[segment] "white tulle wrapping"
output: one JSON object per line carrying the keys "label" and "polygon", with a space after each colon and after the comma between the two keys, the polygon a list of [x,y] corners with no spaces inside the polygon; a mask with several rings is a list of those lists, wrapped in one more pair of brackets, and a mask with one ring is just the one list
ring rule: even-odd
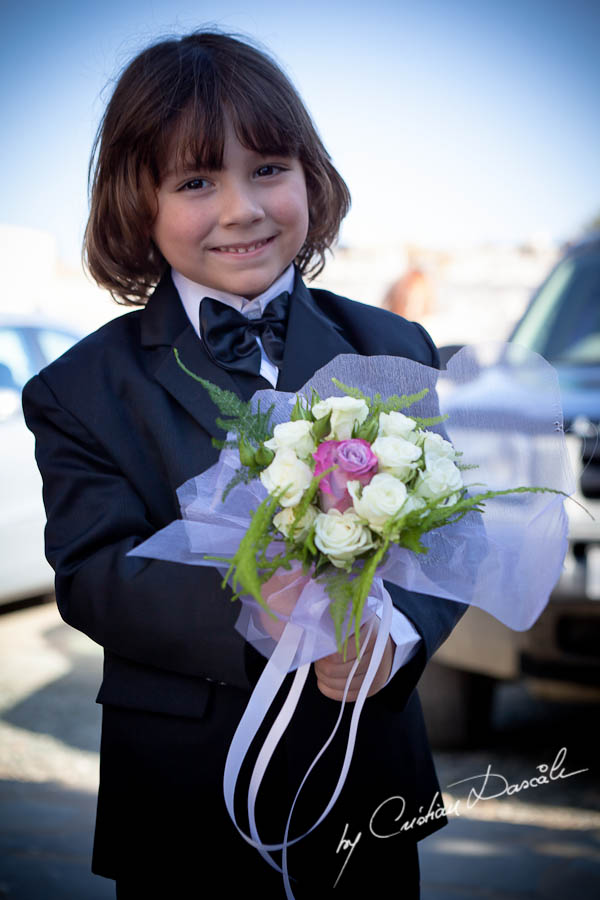
{"label": "white tulle wrapping", "polygon": [[[472,493],[526,486],[550,487],[570,494],[574,488],[564,437],[558,384],[554,369],[537,354],[515,346],[497,344],[460,350],[443,373],[405,358],[340,355],[316,373],[300,392],[309,395],[313,386],[322,397],[344,394],[331,382],[332,377],[363,390],[368,395],[414,394],[426,386],[430,393],[407,412],[426,417],[448,412],[449,420],[431,429],[445,434],[462,454],[459,462],[479,467],[463,473]],[[525,493],[486,500],[485,515],[470,513],[457,523],[435,530],[423,537],[429,553],[420,555],[394,545],[380,574],[386,580],[406,589],[479,606],[516,631],[528,629],[541,613],[560,574],[566,549],[567,523],[561,495]],[[237,451],[223,451],[216,465],[184,484],[178,491],[182,517],[131,551],[131,555],[157,558],[195,565],[216,565],[207,556],[233,556],[252,514],[267,492],[259,481],[236,487],[222,503],[222,492],[239,465]],[[275,643],[260,626],[253,600],[244,605],[237,628],[263,655],[269,655]],[[265,390],[256,393],[251,402],[264,410],[274,403],[273,424],[288,420],[297,394]],[[324,642],[314,648],[321,655],[332,651],[324,600],[314,610]],[[303,620],[308,605],[299,602],[296,614]],[[273,543],[269,552],[277,553],[283,544]],[[501,360],[487,369],[483,360]],[[300,653],[293,667],[306,661]]]}

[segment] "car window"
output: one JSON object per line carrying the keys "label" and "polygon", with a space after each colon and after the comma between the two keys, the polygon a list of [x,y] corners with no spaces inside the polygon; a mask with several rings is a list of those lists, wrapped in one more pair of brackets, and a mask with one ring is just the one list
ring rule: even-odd
{"label": "car window", "polygon": [[35,330],[41,350],[46,362],[49,363],[55,360],[70,348],[79,338],[66,333],[50,329],[40,329]]}
{"label": "car window", "polygon": [[512,337],[513,341],[539,353],[552,363],[579,365],[600,365],[600,253],[588,253],[563,260],[553,272],[535,298]]}
{"label": "car window", "polygon": [[3,327],[0,330],[0,387],[21,389],[29,378],[35,374],[22,337],[18,329]]}

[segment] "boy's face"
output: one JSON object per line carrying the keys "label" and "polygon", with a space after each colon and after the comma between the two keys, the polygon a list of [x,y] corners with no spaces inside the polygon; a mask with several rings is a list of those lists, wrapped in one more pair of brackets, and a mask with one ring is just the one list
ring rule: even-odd
{"label": "boy's face", "polygon": [[297,159],[274,155],[264,156],[242,146],[230,122],[227,128],[222,169],[218,171],[176,171],[173,164],[168,170],[157,192],[158,212],[151,231],[154,241],[170,265],[191,280],[213,288],[251,298],[265,291],[295,258],[304,243],[308,229],[308,200],[303,167]]}

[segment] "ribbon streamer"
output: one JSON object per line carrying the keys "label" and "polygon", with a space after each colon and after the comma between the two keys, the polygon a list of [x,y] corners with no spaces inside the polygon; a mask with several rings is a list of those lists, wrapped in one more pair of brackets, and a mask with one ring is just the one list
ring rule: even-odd
{"label": "ribbon streamer", "polygon": [[[234,798],[238,777],[245,758],[268,709],[275,698],[303,639],[307,640],[306,653],[310,654],[315,644],[314,635],[307,634],[304,628],[292,622],[287,623],[275,649],[257,683],[231,743],[226,762],[223,781],[226,806],[233,823],[242,837],[259,852],[268,864],[283,874],[286,896],[290,900],[294,898],[287,866],[287,852],[289,847],[308,836],[327,816],[335,804],[344,785],[352,758],[360,716],[366,699],[382,660],[390,630],[392,617],[392,605],[389,596],[383,592],[381,579],[375,579],[374,590],[382,594],[383,611],[370,661],[353,709],[346,749],[339,777],[328,803],[316,822],[305,833],[293,838],[288,838],[292,815],[299,796],[310,774],[331,743],[341,723],[348,691],[361,657],[356,659],[347,678],[337,720],[330,735],[309,766],[293,800],[286,824],[283,842],[276,844],[266,844],[261,841],[255,821],[255,807],[258,791],[271,758],[291,719],[298,703],[311,663],[306,663],[298,668],[288,695],[259,752],[250,781],[248,796],[249,835],[244,832],[237,822],[234,807]],[[368,630],[361,646],[361,652],[368,645],[375,623],[375,616],[371,616]],[[282,850],[282,867],[278,866],[268,852]]]}

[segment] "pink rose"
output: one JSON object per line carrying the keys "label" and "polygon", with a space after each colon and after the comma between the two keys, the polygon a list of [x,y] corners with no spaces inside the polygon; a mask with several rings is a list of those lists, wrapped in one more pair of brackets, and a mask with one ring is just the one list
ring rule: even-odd
{"label": "pink rose", "polygon": [[338,468],[322,479],[320,485],[320,506],[325,512],[333,508],[343,512],[352,506],[352,500],[346,488],[348,480],[356,480],[366,486],[376,472],[378,461],[368,441],[361,439],[350,439],[342,441],[324,441],[313,455],[316,463],[314,475],[318,475],[335,464]]}
{"label": "pink rose", "polygon": [[[324,471],[337,463],[337,451],[341,441],[323,441],[318,447],[316,451],[312,454],[316,464],[315,466],[314,475],[318,476]],[[320,485],[320,491],[330,494],[332,493],[330,482],[332,472],[321,480]]]}

